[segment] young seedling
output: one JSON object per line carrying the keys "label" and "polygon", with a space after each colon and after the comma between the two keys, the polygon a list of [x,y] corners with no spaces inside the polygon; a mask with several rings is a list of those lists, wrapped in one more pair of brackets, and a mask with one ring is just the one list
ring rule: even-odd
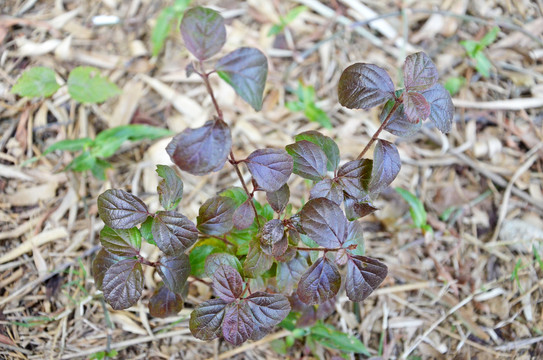
{"label": "young seedling", "polygon": [[294,101],[290,101],[285,104],[288,109],[293,112],[302,111],[308,120],[319,123],[322,127],[331,129],[332,125],[329,117],[322,109],[317,106],[316,101],[316,96],[314,87],[310,85],[305,85],[300,81],[295,92],[294,92],[298,99]]}
{"label": "young seedling", "polygon": [[[267,59],[258,49],[243,47],[223,56],[208,71],[209,59],[219,53],[227,39],[224,21],[218,12],[198,6],[186,12],[181,23],[181,32],[186,46],[196,59],[186,70],[201,77],[211,98],[216,115],[200,128],[185,130],[176,136],[167,147],[168,154],[179,169],[199,176],[221,170],[227,162],[243,187],[229,189],[205,201],[200,208],[195,223],[176,210],[183,194],[183,184],[176,171],[168,166],[159,166],[156,170],[162,179],[157,189],[163,210],[152,213],[141,199],[122,190],[109,189],[98,197],[98,213],[106,225],[99,236],[103,247],[93,263],[95,282],[113,309],[125,309],[137,303],[143,292],[143,266],[153,266],[164,282],[149,300],[150,312],[157,317],[174,314],[181,308],[189,276],[210,286],[217,297],[197,305],[191,314],[189,326],[194,336],[205,341],[220,337],[237,346],[250,339],[254,340],[265,336],[291,312],[297,301],[308,307],[330,308],[343,283],[348,298],[355,302],[363,301],[384,281],[388,272],[386,264],[365,254],[361,223],[355,220],[376,210],[373,201],[395,178],[400,168],[399,153],[393,144],[377,137],[385,129],[397,134],[412,133],[428,116],[443,132],[451,128],[453,109],[449,94],[437,81],[437,69],[424,53],[409,55],[404,66],[405,89],[395,91],[392,82],[384,70],[372,64],[355,64],[345,70],[339,82],[339,100],[345,107],[366,109],[387,102],[381,116],[382,124],[358,158],[340,165],[340,151],[334,140],[315,131],[304,132],[283,149],[257,149],[241,160],[234,157],[230,128],[216,100],[209,78],[215,73],[233,87],[237,94],[256,110],[261,110],[267,71]],[[308,201],[293,215],[289,209],[290,190],[287,183],[292,173],[314,183]],[[157,262],[151,262],[139,253],[143,239],[156,245],[163,254]],[[323,325],[311,333],[315,341],[337,341],[326,337],[330,329]],[[377,142],[373,160],[362,158],[374,142]],[[263,205],[255,199],[255,192],[264,192],[268,203]],[[242,174],[244,167],[253,178],[247,184]]]}
{"label": "young seedling", "polygon": [[490,75],[490,69],[492,65],[490,61],[485,54],[484,50],[495,41],[500,30],[499,27],[494,27],[478,41],[470,40],[460,41],[461,44],[465,49],[469,57],[476,62],[475,68],[484,78],[488,78]]}

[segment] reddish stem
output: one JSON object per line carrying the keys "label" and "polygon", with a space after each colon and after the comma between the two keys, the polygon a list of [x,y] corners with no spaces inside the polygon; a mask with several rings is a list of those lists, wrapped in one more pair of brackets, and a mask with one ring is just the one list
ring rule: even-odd
{"label": "reddish stem", "polygon": [[386,118],[378,129],[374,134],[371,139],[359,155],[358,154],[357,160],[363,159],[362,158],[369,149],[371,146],[377,139],[380,133],[387,125],[393,114],[401,103],[402,102],[398,99],[397,99],[394,104],[394,105],[389,113]]}

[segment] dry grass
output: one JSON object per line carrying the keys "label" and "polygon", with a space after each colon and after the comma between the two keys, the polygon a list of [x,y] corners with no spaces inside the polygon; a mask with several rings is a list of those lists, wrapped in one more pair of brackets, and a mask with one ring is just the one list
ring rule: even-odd
{"label": "dry grass", "polygon": [[[422,48],[436,61],[442,80],[463,75],[468,81],[455,96],[456,111],[454,131],[442,137],[429,123],[421,134],[408,140],[382,135],[398,144],[404,165],[393,186],[405,187],[424,201],[434,233],[426,236],[411,226],[407,206],[392,189],[382,194],[378,213],[365,219],[368,253],[385,260],[392,271],[381,288],[353,312],[353,305],[340,296],[336,314],[326,320],[343,331],[359,335],[371,352],[384,358],[532,359],[543,358],[543,271],[535,258],[534,249],[543,255],[543,142],[543,4],[539,1],[421,1],[308,0],[268,1],[214,1],[228,18],[226,51],[242,45],[260,47],[270,58],[270,71],[263,112],[255,113],[224,84],[216,81],[218,99],[233,129],[234,151],[242,157],[258,147],[284,147],[300,131],[318,128],[317,124],[285,109],[284,102],[294,96],[285,89],[297,87],[298,78],[313,86],[335,127],[325,133],[337,139],[344,161],[355,157],[378,126],[378,111],[349,111],[337,105],[335,89],[341,70],[354,61],[372,62],[386,68],[397,81],[404,55]],[[64,1],[3,0],[0,21],[0,355],[7,359],[58,359],[85,358],[106,348],[117,349],[122,359],[204,359],[208,358],[273,359],[280,357],[266,345],[273,339],[287,335],[280,330],[258,343],[249,343],[237,354],[220,342],[203,343],[190,336],[187,320],[190,308],[167,320],[151,318],[145,305],[150,295],[147,291],[139,305],[124,311],[112,311],[96,292],[89,268],[98,243],[97,233],[102,225],[97,215],[96,196],[109,187],[124,188],[141,195],[156,208],[154,164],[170,162],[164,151],[165,141],[127,145],[111,159],[115,166],[104,183],[87,174],[60,171],[70,160],[70,154],[51,154],[22,169],[19,165],[57,141],[93,135],[103,129],[132,122],[148,123],[177,131],[201,125],[213,111],[203,86],[195,77],[186,78],[184,70],[190,59],[177,31],[170,37],[159,59],[150,58],[150,31],[159,12],[168,2],[144,0]],[[38,65],[52,67],[64,81],[72,68],[79,65],[95,65],[123,89],[123,94],[99,106],[82,106],[69,100],[64,86],[52,99],[27,101],[8,93],[23,69]],[[204,177],[185,176],[183,211],[193,219],[201,202],[214,193],[237,182],[227,169]],[[493,65],[491,78],[481,78],[458,41],[479,38],[495,24],[501,27],[497,42],[485,50]],[[311,8],[290,25],[283,40],[265,35],[279,15],[301,3]],[[94,15],[116,15],[123,21],[118,25],[93,27]],[[398,3],[405,4],[405,15],[397,14],[350,29],[347,24],[399,11]],[[295,205],[308,190],[300,181],[292,184]],[[207,289],[194,288],[188,306],[211,294]],[[291,349],[290,358],[312,358],[299,343]],[[145,284],[151,289],[157,280],[148,271]],[[445,221],[439,216],[452,207],[452,213]]]}

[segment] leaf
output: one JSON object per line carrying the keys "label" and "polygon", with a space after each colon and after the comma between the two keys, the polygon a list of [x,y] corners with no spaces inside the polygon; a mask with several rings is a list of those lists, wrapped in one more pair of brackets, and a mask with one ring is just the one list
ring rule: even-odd
{"label": "leaf", "polygon": [[360,302],[367,298],[384,280],[387,276],[388,270],[386,265],[375,259],[364,256],[356,256],[354,255],[349,258],[347,265],[347,273],[345,283],[346,292],[349,299],[354,302]]}
{"label": "leaf", "polygon": [[169,34],[172,26],[172,22],[175,17],[175,12],[172,6],[167,8],[163,9],[157,18],[155,25],[151,33],[152,55],[154,57],[158,55],[161,51],[164,45],[165,41]]}
{"label": "leaf", "polygon": [[359,63],[355,63],[344,70],[340,78],[338,85],[338,98],[341,105],[351,109],[369,109],[378,105],[394,97],[394,85],[390,77],[385,70],[373,64]]}
{"label": "leaf", "polygon": [[451,77],[447,79],[444,85],[446,89],[450,94],[452,96],[456,95],[466,83],[466,79],[462,76],[457,76],[459,77]]}
{"label": "leaf", "polygon": [[183,192],[183,184],[182,180],[178,177],[174,170],[168,166],[162,165],[157,165],[156,171],[162,179],[157,187],[157,191],[159,195],[159,200],[162,206],[167,210],[173,210],[177,207],[179,203],[182,198]]}
{"label": "leaf", "polygon": [[103,279],[108,269],[113,265],[117,263],[123,259],[123,257],[114,254],[103,248],[99,250],[99,251],[93,261],[92,266],[92,272],[97,289],[101,290],[102,286]]}
{"label": "leaf", "polygon": [[446,133],[450,132],[454,115],[454,106],[449,92],[440,84],[436,84],[431,88],[421,93],[430,105],[430,119],[442,133]]}
{"label": "leaf", "polygon": [[106,301],[116,310],[126,309],[136,304],[142,294],[143,286],[143,273],[141,264],[135,259],[125,259],[113,264],[106,272],[102,284],[102,290]]}
{"label": "leaf", "polygon": [[255,292],[245,299],[251,311],[255,321],[260,327],[269,328],[278,324],[290,313],[291,307],[287,298],[281,294],[271,294],[263,292]]}
{"label": "leaf", "polygon": [[[407,118],[404,111],[404,105],[403,103],[399,105],[391,116],[385,128],[385,130],[389,132],[394,135],[402,137],[410,137],[417,133],[421,129],[422,125],[421,121],[414,123],[410,122]],[[380,122],[383,123],[389,114],[392,109],[394,105],[394,100],[389,100],[385,105],[382,110],[379,116]]]}
{"label": "leaf", "polygon": [[189,257],[185,254],[171,255],[162,256],[156,268],[161,277],[168,288],[175,293],[182,293],[191,270]]}
{"label": "leaf", "polygon": [[404,189],[397,187],[395,189],[410,206],[410,213],[413,220],[414,225],[418,228],[422,228],[426,224],[427,220],[427,214],[424,208],[422,201],[410,192]]}
{"label": "leaf", "polygon": [[34,67],[25,71],[17,81],[11,90],[11,93],[26,97],[48,97],[54,94],[61,86],[56,82],[55,71],[46,67]]}
{"label": "leaf", "polygon": [[74,159],[64,170],[70,170],[80,172],[92,169],[96,164],[97,160],[95,156],[94,156],[87,150],[82,153],[76,157]]}
{"label": "leaf", "polygon": [[348,227],[348,233],[347,238],[344,244],[345,249],[346,248],[351,245],[358,245],[354,250],[348,249],[347,251],[354,255],[365,255],[365,246],[363,232],[363,227],[361,222],[357,221],[350,221]]}
{"label": "leaf", "polygon": [[356,337],[337,330],[331,326],[326,324],[318,324],[311,327],[311,337],[321,345],[348,353],[358,353],[363,354],[369,357],[371,355],[364,344]]}
{"label": "leaf", "polygon": [[280,219],[272,219],[264,224],[260,238],[261,250],[268,255],[272,255],[273,247],[274,249],[275,244],[281,241],[284,235],[284,225]]}
{"label": "leaf", "polygon": [[241,296],[243,289],[243,281],[238,271],[232,267],[228,265],[221,264],[217,267],[215,272],[212,275],[213,284],[213,288],[217,296],[227,302],[232,302]]}
{"label": "leaf", "polygon": [[352,197],[359,199],[367,195],[368,191],[368,187],[371,180],[371,176],[373,164],[373,161],[369,159],[351,160],[340,167],[337,173],[337,177],[343,186],[343,190]]}
{"label": "leaf", "polygon": [[309,305],[319,304],[324,302],[335,296],[339,291],[341,284],[341,276],[336,265],[325,256],[318,259],[302,276],[299,282],[297,290],[297,294],[301,301]]}
{"label": "leaf", "polygon": [[180,28],[183,39],[188,50],[199,60],[205,60],[211,57],[220,51],[226,42],[226,30],[223,17],[216,11],[202,7],[195,7],[185,12]]}
{"label": "leaf", "polygon": [[345,196],[344,202],[345,208],[345,213],[348,220],[351,221],[358,219],[373,213],[378,209],[370,202],[369,196],[363,199],[359,200],[353,198],[349,196]]}
{"label": "leaf", "polygon": [[197,217],[197,228],[202,233],[214,236],[220,236],[229,231],[233,228],[233,215],[236,208],[234,200],[221,196],[216,196],[209,199],[200,207],[198,216]]}
{"label": "leaf", "polygon": [[399,172],[401,167],[400,157],[396,146],[387,141],[379,139],[375,148],[374,153],[372,176],[369,186],[370,193],[378,193],[391,184]]}
{"label": "leaf", "polygon": [[322,180],[326,176],[327,170],[327,160],[326,155],[320,147],[311,142],[304,140],[286,146],[286,150],[292,157],[294,162],[293,171],[296,174],[307,179],[318,181]]}
{"label": "leaf", "polygon": [[211,299],[200,304],[192,311],[189,323],[189,327],[194,337],[206,341],[212,340],[220,336],[221,332],[221,328],[225,313],[225,308],[228,303],[220,299]]}
{"label": "leaf", "polygon": [[74,152],[76,151],[85,149],[93,144],[93,140],[86,138],[71,139],[61,140],[50,146],[44,151],[42,155],[46,155],[54,151],[58,150],[62,150]]}
{"label": "leaf", "polygon": [[133,256],[138,255],[141,247],[141,234],[138,228],[124,229],[112,229],[106,226],[100,231],[100,241],[103,247],[113,254],[121,256]]}
{"label": "leaf", "polygon": [[187,218],[183,215],[173,211],[160,211],[156,213],[151,230],[153,235],[154,240],[161,251],[168,255],[174,255],[181,254],[198,240],[198,232],[194,224]]}
{"label": "leaf", "polygon": [[430,114],[430,106],[422,94],[414,92],[407,92],[404,96],[404,109],[407,120],[412,123],[416,124],[427,119]]}
{"label": "leaf", "polygon": [[[152,140],[173,135],[173,132],[167,129],[158,127],[139,124],[131,124],[110,128],[102,131],[96,136],[95,143],[100,147],[106,146],[106,145],[119,139],[134,141],[137,141],[147,139]],[[102,154],[106,157],[113,155],[114,151],[108,154]]]}
{"label": "leaf", "polygon": [[311,189],[310,194],[310,200],[318,198],[325,198],[339,205],[343,202],[343,187],[332,179],[325,179],[320,181]]}
{"label": "leaf", "polygon": [[148,215],[149,215],[147,207],[139,198],[125,191],[117,189],[108,189],[97,198],[98,212],[101,218],[107,226],[113,229],[128,229],[133,227],[146,220]]}
{"label": "leaf", "polygon": [[240,206],[234,211],[233,218],[233,222],[236,229],[245,229],[251,226],[253,222],[256,215],[255,214],[252,204],[252,200],[247,200]]}
{"label": "leaf", "polygon": [[195,245],[191,250],[189,256],[191,268],[191,274],[197,277],[200,277],[205,274],[205,266],[206,258],[211,254],[217,253],[225,251],[226,247],[224,242],[218,239],[212,238],[208,238],[210,239],[205,239],[198,242]]}
{"label": "leaf", "polygon": [[423,52],[417,52],[406,57],[403,69],[404,79],[404,85],[407,91],[423,91],[433,86],[437,81],[439,75],[437,69],[430,58]]}
{"label": "leaf", "polygon": [[347,234],[347,220],[341,208],[335,203],[325,198],[317,198],[309,201],[305,204],[300,213],[301,223],[304,232],[313,240],[321,246],[328,248],[339,248],[345,239]]}
{"label": "leaf", "polygon": [[500,27],[494,26],[490,31],[483,36],[479,42],[480,46],[485,47],[489,46],[490,45],[496,40],[497,36],[500,31]]}
{"label": "leaf", "polygon": [[308,266],[307,261],[299,255],[286,262],[282,262],[278,264],[276,277],[278,290],[286,294],[291,294]]}
{"label": "leaf", "polygon": [[238,303],[232,303],[227,305],[223,322],[222,329],[223,336],[226,341],[233,345],[238,346],[250,338],[255,328],[255,322],[250,309],[246,302],[242,302]]}
{"label": "leaf", "polygon": [[279,149],[258,149],[252,153],[244,161],[256,182],[262,190],[271,192],[279,190],[284,185],[285,185],[293,169],[293,159],[285,150]]}
{"label": "leaf", "polygon": [[298,142],[304,140],[308,141],[313,143],[321,148],[325,154],[327,159],[327,170],[330,171],[335,171],[335,170],[339,164],[340,158],[340,154],[338,146],[333,139],[329,137],[324,135],[317,131],[310,130],[299,134],[295,136],[295,141]]}
{"label": "leaf", "polygon": [[93,67],[83,66],[79,66],[72,70],[69,75],[67,82],[68,88],[68,93],[70,94],[71,98],[81,103],[100,103],[105,101],[108,99],[121,93],[121,90],[113,83],[106,78],[101,76],[99,69]]}
{"label": "leaf", "polygon": [[154,245],[156,245],[152,233],[152,228],[153,220],[154,220],[153,216],[148,216],[148,218],[141,224],[140,229],[140,230],[142,237],[150,243]]}
{"label": "leaf", "polygon": [[261,110],[262,106],[263,96],[268,70],[268,65],[266,56],[259,49],[248,47],[242,47],[235,50],[218,60],[215,69],[220,77],[230,85],[235,90],[237,94],[257,111]]}
{"label": "leaf", "polygon": [[220,265],[227,265],[233,268],[239,272],[243,271],[242,270],[242,266],[238,258],[232,254],[226,253],[213,253],[206,258],[205,263],[205,272],[206,276],[212,278],[217,271]]}
{"label": "leaf", "polygon": [[284,233],[282,239],[272,245],[272,254],[275,258],[279,258],[285,254],[289,246],[288,239],[286,233]]}
{"label": "leaf", "polygon": [[243,265],[243,271],[246,277],[254,278],[258,277],[268,270],[269,270],[273,263],[273,257],[264,253],[261,249],[260,242],[257,240],[255,240],[250,243],[248,253]]}
{"label": "leaf", "polygon": [[220,192],[219,195],[221,196],[230,198],[235,201],[237,207],[241,206],[243,203],[247,201],[249,197],[248,196],[244,189],[243,189],[239,187],[233,187]]}
{"label": "leaf", "polygon": [[488,78],[490,75],[490,70],[492,66],[492,64],[483,51],[478,51],[475,55],[474,59],[476,60],[476,69],[484,78]]}
{"label": "leaf", "polygon": [[188,172],[194,175],[203,175],[220,170],[223,166],[229,154],[231,147],[231,133],[227,124],[219,119],[207,121],[202,127],[194,129],[188,128],[179,134],[175,136],[167,146],[166,150],[172,160],[180,169]]}
{"label": "leaf", "polygon": [[340,249],[340,250],[336,252],[336,254],[335,261],[338,266],[342,266],[346,264],[348,259],[347,250],[345,249]]}
{"label": "leaf", "polygon": [[148,304],[150,315],[154,317],[164,318],[175,315],[183,309],[184,302],[181,295],[173,292],[166,286],[161,286],[157,288],[149,300],[149,304]]}
{"label": "leaf", "polygon": [[467,40],[463,41],[460,41],[460,43],[465,49],[469,57],[474,58],[475,58],[476,54],[481,51],[481,48],[478,42],[471,40]]}
{"label": "leaf", "polygon": [[276,191],[270,192],[266,192],[266,198],[269,204],[275,212],[280,213],[285,209],[289,201],[290,195],[290,190],[287,184],[285,184]]}

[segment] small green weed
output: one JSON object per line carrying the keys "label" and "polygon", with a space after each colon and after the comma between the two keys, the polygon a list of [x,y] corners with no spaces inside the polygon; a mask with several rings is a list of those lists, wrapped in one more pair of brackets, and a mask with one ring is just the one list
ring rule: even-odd
{"label": "small green weed", "polygon": [[491,44],[495,41],[500,30],[499,27],[494,27],[478,41],[470,40],[461,41],[460,43],[465,49],[469,57],[476,62],[475,68],[484,78],[488,78],[490,75],[490,69],[492,65],[489,59],[485,56],[484,50]]}

